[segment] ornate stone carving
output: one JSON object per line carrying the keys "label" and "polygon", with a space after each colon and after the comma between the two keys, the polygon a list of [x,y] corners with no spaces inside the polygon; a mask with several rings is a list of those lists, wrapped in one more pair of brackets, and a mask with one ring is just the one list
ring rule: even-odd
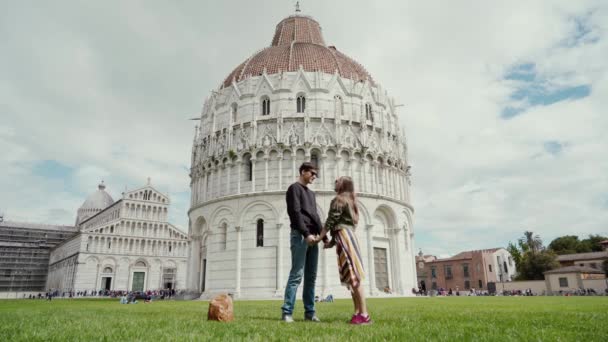
{"label": "ornate stone carving", "polygon": [[312,134],[312,138],[311,141],[313,145],[317,145],[325,147],[329,145],[335,145],[335,140],[333,139],[331,131],[327,127],[326,123],[321,123]]}
{"label": "ornate stone carving", "polygon": [[301,127],[295,123],[292,123],[289,129],[286,133],[284,137],[283,141],[286,141],[288,145],[293,147],[301,144],[301,138],[300,130],[301,132]]}

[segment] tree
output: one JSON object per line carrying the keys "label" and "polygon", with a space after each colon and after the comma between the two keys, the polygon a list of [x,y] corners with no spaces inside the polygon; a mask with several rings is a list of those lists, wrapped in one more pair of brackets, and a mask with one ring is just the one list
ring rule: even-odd
{"label": "tree", "polygon": [[583,245],[584,244],[588,244],[589,249],[590,247],[590,252],[594,252],[601,251],[603,250],[601,245],[600,242],[606,240],[608,240],[608,237],[603,236],[599,235],[595,235],[591,234],[587,239],[582,240]]}
{"label": "tree", "polygon": [[518,274],[516,280],[540,280],[544,279],[544,272],[560,267],[557,259],[557,255],[551,250],[545,250],[543,246],[542,241],[539,236],[530,231],[525,231],[523,237],[518,240],[518,247],[511,242],[507,248],[516,264]]}
{"label": "tree", "polygon": [[542,241],[539,236],[540,235],[534,235],[533,232],[529,231],[525,231],[524,233],[524,237],[519,239],[519,243],[521,247],[522,246],[528,247],[524,250],[527,251],[525,252],[530,251],[533,253],[539,252],[543,248]]}
{"label": "tree", "polygon": [[517,248],[517,246],[510,242],[509,243],[507,249],[507,251],[511,254],[512,258],[515,263],[516,269],[520,270],[519,269],[521,264],[522,259],[522,255],[521,251]]}
{"label": "tree", "polygon": [[553,251],[547,250],[542,250],[542,251],[534,253],[530,251],[524,254],[518,273],[517,280],[544,280],[544,272],[557,268],[559,268],[560,264],[557,260],[557,256]]}
{"label": "tree", "polygon": [[589,252],[592,250],[584,244],[579,240],[578,236],[572,235],[565,235],[567,236],[562,236],[555,239],[549,244],[548,248],[555,252],[555,253],[559,255],[568,254],[572,254],[584,252]]}
{"label": "tree", "polygon": [[608,238],[600,235],[589,235],[588,239],[579,240],[578,236],[570,235],[565,235],[567,236],[562,236],[555,239],[549,244],[549,248],[559,255],[567,254],[584,253],[591,252],[602,251],[602,247],[600,244],[601,241],[608,239]]}

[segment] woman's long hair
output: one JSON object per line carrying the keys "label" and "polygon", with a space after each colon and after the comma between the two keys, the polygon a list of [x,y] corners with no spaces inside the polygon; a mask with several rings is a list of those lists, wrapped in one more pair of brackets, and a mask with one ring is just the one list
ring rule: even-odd
{"label": "woman's long hair", "polygon": [[352,209],[351,211],[354,224],[357,224],[359,219],[359,212],[358,207],[356,201],[356,195],[354,187],[354,183],[351,177],[346,176],[342,176],[337,179],[336,190],[337,194],[335,204],[341,206],[348,205]]}

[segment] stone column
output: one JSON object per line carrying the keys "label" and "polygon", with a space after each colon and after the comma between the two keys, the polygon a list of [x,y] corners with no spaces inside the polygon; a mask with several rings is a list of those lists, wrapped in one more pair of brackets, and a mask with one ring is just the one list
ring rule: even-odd
{"label": "stone column", "polygon": [[283,248],[284,244],[282,230],[282,223],[278,223],[276,226],[277,230],[277,254],[276,256],[277,260],[276,265],[277,269],[276,276],[277,277],[276,282],[276,289],[275,296],[282,296],[283,294],[284,276],[283,273]]}
{"label": "stone column", "polygon": [[242,162],[243,161],[239,160],[237,162],[237,194],[240,194],[241,192],[241,184],[242,174],[241,176],[242,168]]}
{"label": "stone column", "polygon": [[222,188],[221,184],[224,177],[223,178],[224,169],[225,169],[224,165],[221,165],[217,170],[217,197],[221,197],[222,195]]}
{"label": "stone column", "polygon": [[401,230],[398,228],[390,228],[393,236],[393,244],[392,248],[394,248],[396,253],[394,253],[395,276],[394,279],[396,279],[396,290],[399,294],[404,295],[406,294],[405,286],[406,282],[404,276],[408,272],[406,272],[409,267],[406,261],[407,253],[404,249],[406,242],[404,242],[405,234],[400,234]]}
{"label": "stone column", "polygon": [[360,167],[360,174],[359,172],[360,177],[359,181],[358,192],[366,192],[365,187],[365,179],[366,181],[365,174],[365,158],[363,155],[362,158],[359,162],[360,164],[359,169]]}
{"label": "stone column", "polygon": [[232,161],[229,161],[227,164],[227,176],[226,191],[226,195],[230,195],[231,174],[232,166]]}
{"label": "stone column", "polygon": [[355,172],[354,167],[355,169],[355,163],[356,159],[354,156],[354,152],[349,159],[349,175],[355,184],[356,184],[357,180],[355,178]]}
{"label": "stone column", "polygon": [[235,283],[235,297],[239,297],[241,289],[241,268],[242,246],[241,235],[242,227],[237,226],[235,227],[236,235],[236,271],[235,278],[236,276]]}
{"label": "stone column", "polygon": [[342,156],[340,155],[336,155],[335,161],[336,160],[337,171],[336,178],[338,178],[342,176],[344,174],[342,174],[344,166],[344,162]]}
{"label": "stone column", "polygon": [[375,272],[374,257],[373,242],[372,231],[374,226],[370,224],[371,225],[366,225],[366,232],[368,255],[368,273],[369,293],[371,297],[377,294],[377,291],[375,281]]}
{"label": "stone column", "polygon": [[327,156],[324,152],[321,156],[321,166],[322,188],[323,190],[327,190],[328,188],[328,181],[326,173],[326,164]]}
{"label": "stone column", "polygon": [[278,175],[279,179],[278,184],[278,190],[281,190],[283,187],[283,179],[282,181],[283,175],[283,164],[282,166],[283,158],[283,152],[281,151],[278,157],[278,162],[279,166],[278,171]]}
{"label": "stone column", "polygon": [[372,182],[372,193],[378,193],[379,183],[378,185],[377,168],[378,163],[375,159],[371,164]]}
{"label": "stone column", "polygon": [[267,155],[264,156],[265,168],[265,177],[264,190],[267,191],[268,189],[268,176],[269,156]]}
{"label": "stone column", "polygon": [[296,151],[295,146],[292,146],[292,179],[290,182],[296,181],[295,180],[298,174],[298,171],[296,165]]}
{"label": "stone column", "polygon": [[201,191],[200,202],[204,202],[206,201],[207,193],[207,172],[205,171],[201,178]]}

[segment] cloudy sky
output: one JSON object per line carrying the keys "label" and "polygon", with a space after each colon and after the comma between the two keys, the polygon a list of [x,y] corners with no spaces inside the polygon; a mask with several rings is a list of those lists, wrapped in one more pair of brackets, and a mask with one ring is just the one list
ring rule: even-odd
{"label": "cloudy sky", "polygon": [[[608,1],[543,1],[310,1],[301,1],[302,11],[320,21],[327,42],[360,62],[403,105],[399,115],[406,130],[413,173],[416,244],[426,253],[445,255],[468,249],[504,246],[531,229],[547,242],[563,234],[608,234]],[[173,202],[170,221],[186,231],[189,200],[188,172],[194,122],[187,119],[199,114],[204,98],[215,89],[233,68],[257,50],[269,45],[277,22],[294,11],[294,1],[45,1],[0,1],[0,188],[0,209],[6,220],[72,224],[78,207],[103,178],[115,200],[125,188],[141,187],[149,176],[158,189],[169,193]]]}

